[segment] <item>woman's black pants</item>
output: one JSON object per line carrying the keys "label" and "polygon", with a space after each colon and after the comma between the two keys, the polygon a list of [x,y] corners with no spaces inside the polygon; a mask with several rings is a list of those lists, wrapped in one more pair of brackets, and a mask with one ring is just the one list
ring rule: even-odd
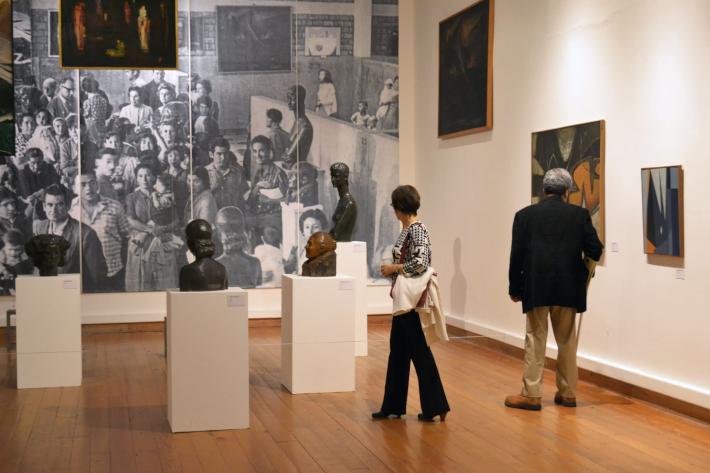
{"label": "woman's black pants", "polygon": [[413,363],[417,374],[422,412],[426,416],[434,416],[450,410],[436,364],[432,353],[426,342],[418,313],[413,310],[407,313],[393,317],[390,338],[390,352],[388,362],[384,397],[381,412],[392,414],[402,415],[406,413],[406,407],[409,381],[410,359]]}

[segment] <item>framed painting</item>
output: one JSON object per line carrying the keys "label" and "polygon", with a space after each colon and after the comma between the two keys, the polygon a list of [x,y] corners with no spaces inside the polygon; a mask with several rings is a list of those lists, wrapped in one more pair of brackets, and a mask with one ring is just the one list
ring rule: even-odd
{"label": "framed painting", "polygon": [[482,0],[440,22],[439,29],[439,73],[438,106],[438,137],[448,138],[491,129],[493,117],[492,95],[493,79],[492,69],[494,10],[494,0]]}
{"label": "framed painting", "polygon": [[177,0],[143,0],[139,2],[123,2],[112,0],[60,0],[59,13],[59,53],[61,66],[65,68],[100,69],[177,69]]}
{"label": "framed painting", "polygon": [[604,242],[604,171],[605,139],[605,121],[597,121],[532,133],[532,203],[538,202],[543,196],[542,180],[547,171],[554,168],[565,168],[573,178],[573,187],[570,191],[568,202],[588,209],[595,228],[601,241]]}
{"label": "framed painting", "polygon": [[291,7],[271,6],[217,6],[217,43],[218,71],[224,73],[285,72],[290,72],[292,67],[292,34]]}
{"label": "framed painting", "polygon": [[645,168],[641,170],[644,250],[646,254],[684,257],[684,226],[683,203],[683,170],[681,166],[668,166],[664,167]]}
{"label": "framed painting", "polygon": [[304,55],[318,57],[340,56],[341,31],[340,27],[305,27],[305,46]]}

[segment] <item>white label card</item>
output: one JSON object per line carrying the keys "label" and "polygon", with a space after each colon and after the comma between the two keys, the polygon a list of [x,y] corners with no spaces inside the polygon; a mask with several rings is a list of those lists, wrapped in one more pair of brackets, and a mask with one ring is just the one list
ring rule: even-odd
{"label": "white label card", "polygon": [[243,293],[238,295],[228,295],[227,298],[227,306],[230,307],[244,307],[246,304],[246,297]]}
{"label": "white label card", "polygon": [[77,287],[77,282],[73,280],[64,280],[63,283],[63,289],[69,290],[72,289],[76,289]]}
{"label": "white label card", "polygon": [[346,280],[342,281],[339,281],[339,290],[344,291],[352,291],[354,287],[354,283],[353,280]]}

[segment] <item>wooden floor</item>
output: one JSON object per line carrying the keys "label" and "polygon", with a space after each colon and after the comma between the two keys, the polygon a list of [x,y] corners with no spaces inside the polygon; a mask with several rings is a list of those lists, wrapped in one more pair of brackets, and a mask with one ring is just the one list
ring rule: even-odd
{"label": "wooden floor", "polygon": [[478,345],[475,339],[457,340],[433,348],[452,410],[445,424],[421,424],[416,417],[419,409],[415,375],[412,369],[407,419],[372,422],[370,412],[379,408],[388,351],[388,324],[370,325],[370,357],[357,359],[357,389],[355,393],[292,396],[279,385],[280,332],[278,328],[251,328],[251,429],[171,435],[166,418],[165,364],[162,332],[92,334],[84,336],[84,380],[81,388],[15,390],[15,354],[0,346],[0,473],[21,472],[293,472],[409,471],[436,472],[710,472],[710,426],[586,384],[580,385],[578,409],[556,407],[550,400],[555,390],[551,372],[546,373],[546,395],[541,413],[514,410],[503,407],[503,396],[519,391],[520,361]]}

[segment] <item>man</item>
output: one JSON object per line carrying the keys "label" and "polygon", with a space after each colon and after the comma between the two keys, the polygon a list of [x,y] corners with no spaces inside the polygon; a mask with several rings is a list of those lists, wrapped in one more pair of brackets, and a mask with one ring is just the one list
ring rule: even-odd
{"label": "man", "polygon": [[[60,274],[66,274],[79,273],[81,268],[83,291],[88,292],[99,292],[107,273],[106,263],[97,234],[88,226],[69,216],[65,192],[59,185],[51,185],[45,191],[43,208],[47,218],[46,220],[38,220],[33,223],[33,235],[50,234],[61,236],[68,241],[70,245],[65,257],[66,264],[58,269]],[[80,259],[80,243],[82,256]]]}
{"label": "man", "polygon": [[280,126],[283,118],[281,111],[272,108],[267,110],[266,115],[266,124],[269,129],[266,136],[271,139],[274,158],[276,160],[282,160],[285,153],[291,144],[290,139],[290,135]]}
{"label": "man", "polygon": [[44,191],[50,185],[59,183],[60,179],[59,176],[52,165],[44,161],[44,153],[38,148],[31,148],[26,151],[27,165],[18,172],[19,193],[27,201],[40,218],[44,218],[41,202],[43,197]]}
{"label": "man", "polygon": [[109,148],[103,148],[99,151],[94,163],[94,170],[98,187],[98,192],[102,197],[114,200],[118,200],[118,194],[111,179],[114,173],[118,159],[118,155],[115,149]]}
{"label": "man", "polygon": [[67,116],[72,113],[76,113],[76,105],[74,99],[74,80],[67,77],[62,80],[59,89],[59,94],[53,97],[46,108],[54,118],[60,117],[66,119]]}
{"label": "man", "polygon": [[174,87],[164,80],[165,74],[164,70],[155,70],[153,73],[153,80],[147,84],[143,86],[141,91],[146,99],[146,105],[156,111],[161,105],[158,94],[160,87],[164,84],[172,88]]}
{"label": "man", "polygon": [[209,155],[212,163],[205,167],[209,173],[210,187],[218,208],[222,208],[228,206],[234,206],[244,211],[244,196],[249,189],[243,168],[237,163],[230,160],[230,144],[225,138],[219,137],[212,141],[209,148]]}
{"label": "man", "polygon": [[91,227],[96,233],[100,241],[107,267],[107,275],[103,290],[110,292],[123,292],[125,288],[125,269],[123,256],[129,231],[128,221],[125,212],[119,202],[101,197],[98,192],[98,185],[94,174],[83,169],[80,178],[80,198],[74,199],[69,213],[74,218]]}
{"label": "man", "polygon": [[252,139],[251,148],[251,154],[255,161],[257,166],[248,200],[249,206],[254,214],[273,214],[280,213],[280,203],[285,200],[288,189],[288,179],[286,173],[274,164],[272,157],[271,141],[263,135],[258,135]]}
{"label": "man", "polygon": [[49,108],[48,107],[53,98],[55,97],[57,86],[56,80],[52,78],[48,78],[44,80],[42,87],[43,94],[40,98],[40,107],[43,109]]}
{"label": "man", "polygon": [[151,107],[147,106],[142,103],[141,90],[136,87],[131,87],[129,90],[129,104],[123,107],[119,113],[120,118],[127,118],[137,128],[148,128],[152,125],[153,110]]}
{"label": "man", "polygon": [[509,396],[505,400],[505,406],[529,410],[540,410],[547,335],[547,317],[549,312],[558,349],[557,368],[557,392],[554,398],[555,404],[576,408],[576,384],[577,380],[575,314],[586,310],[586,283],[588,274],[583,257],[598,261],[601,256],[603,247],[592,224],[588,210],[565,202],[573,185],[571,175],[563,168],[548,170],[543,179],[544,198],[538,203],[522,209],[515,215],[509,271],[509,295],[513,302],[522,301],[527,320],[522,394]]}
{"label": "man", "polygon": [[287,94],[287,101],[289,110],[293,111],[295,117],[295,121],[291,130],[289,138],[291,143],[286,150],[283,157],[284,161],[284,165],[288,170],[298,161],[302,162],[307,160],[313,138],[313,127],[306,115],[305,101],[306,95],[306,89],[302,86],[298,85],[290,88]]}

